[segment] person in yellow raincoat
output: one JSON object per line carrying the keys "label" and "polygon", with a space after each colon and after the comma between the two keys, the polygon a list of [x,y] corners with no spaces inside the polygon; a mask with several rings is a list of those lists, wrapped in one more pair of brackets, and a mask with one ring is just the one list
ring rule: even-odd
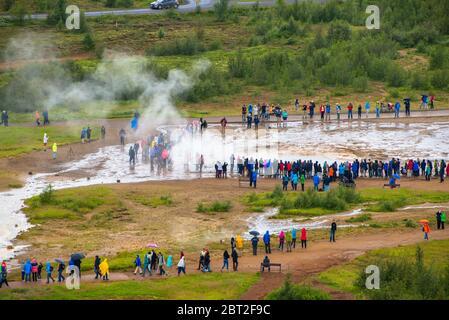
{"label": "person in yellow raincoat", "polygon": [[241,236],[239,235],[237,235],[236,240],[236,246],[239,251],[242,252],[243,246],[243,240]]}
{"label": "person in yellow raincoat", "polygon": [[109,280],[108,275],[109,277],[109,265],[106,258],[100,263],[99,267],[102,277],[103,275],[103,280]]}
{"label": "person in yellow raincoat", "polygon": [[55,142],[52,147],[52,155],[53,159],[56,159],[57,154],[57,150],[58,148],[56,142]]}

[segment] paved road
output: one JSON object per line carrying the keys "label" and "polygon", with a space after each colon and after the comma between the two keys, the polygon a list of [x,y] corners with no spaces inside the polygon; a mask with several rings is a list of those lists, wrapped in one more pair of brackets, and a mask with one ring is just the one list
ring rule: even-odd
{"label": "paved road", "polygon": [[[111,10],[93,11],[85,12],[85,17],[96,17],[106,15],[132,15],[155,14],[160,14],[162,10],[156,10],[148,8],[144,8],[140,9],[127,9]],[[196,8],[196,2],[193,0],[186,0],[187,3],[179,6],[179,8],[175,10],[181,13],[194,12]],[[199,4],[202,10],[208,10],[212,9],[214,5],[217,0],[200,0]],[[42,20],[47,18],[47,14],[32,14],[28,17],[31,19]],[[254,5],[256,1],[250,2],[231,2],[231,5],[244,6],[249,6]],[[259,4],[261,6],[271,6],[275,5],[276,1],[274,0],[270,0],[266,1],[260,1]],[[285,3],[292,3],[296,0],[286,0]],[[315,0],[322,3],[327,0]],[[303,1],[305,0],[298,0]]]}

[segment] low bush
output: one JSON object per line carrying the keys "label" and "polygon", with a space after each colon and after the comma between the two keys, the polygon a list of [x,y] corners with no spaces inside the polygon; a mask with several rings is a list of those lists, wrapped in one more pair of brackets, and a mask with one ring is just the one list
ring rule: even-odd
{"label": "low bush", "polygon": [[372,218],[371,214],[362,214],[355,217],[352,217],[346,220],[345,221],[349,223],[365,222],[371,220]]}
{"label": "low bush", "polygon": [[197,204],[197,212],[202,213],[209,213],[224,212],[228,212],[232,209],[232,205],[230,201],[215,201],[209,205],[207,205],[201,202]]}
{"label": "low bush", "polygon": [[287,278],[282,287],[268,294],[266,298],[268,300],[329,300],[331,296],[327,293],[309,286],[300,285],[296,285],[291,282],[290,277]]}

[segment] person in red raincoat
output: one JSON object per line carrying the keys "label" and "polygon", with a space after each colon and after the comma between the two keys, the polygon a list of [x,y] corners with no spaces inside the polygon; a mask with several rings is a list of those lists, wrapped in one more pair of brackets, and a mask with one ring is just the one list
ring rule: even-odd
{"label": "person in red raincoat", "polygon": [[303,248],[307,248],[307,232],[305,228],[302,228],[301,233],[301,247]]}

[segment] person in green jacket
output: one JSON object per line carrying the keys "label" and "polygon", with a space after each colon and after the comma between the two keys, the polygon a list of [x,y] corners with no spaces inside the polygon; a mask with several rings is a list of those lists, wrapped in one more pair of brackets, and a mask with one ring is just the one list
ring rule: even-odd
{"label": "person in green jacket", "polygon": [[441,226],[444,231],[444,225],[446,220],[446,216],[445,212],[441,212]]}
{"label": "person in green jacket", "polygon": [[286,235],[287,248],[287,252],[291,252],[292,248],[292,236],[291,232],[287,232]]}
{"label": "person in green jacket", "polygon": [[305,190],[305,175],[303,174],[302,173],[300,178],[301,188],[304,193]]}

